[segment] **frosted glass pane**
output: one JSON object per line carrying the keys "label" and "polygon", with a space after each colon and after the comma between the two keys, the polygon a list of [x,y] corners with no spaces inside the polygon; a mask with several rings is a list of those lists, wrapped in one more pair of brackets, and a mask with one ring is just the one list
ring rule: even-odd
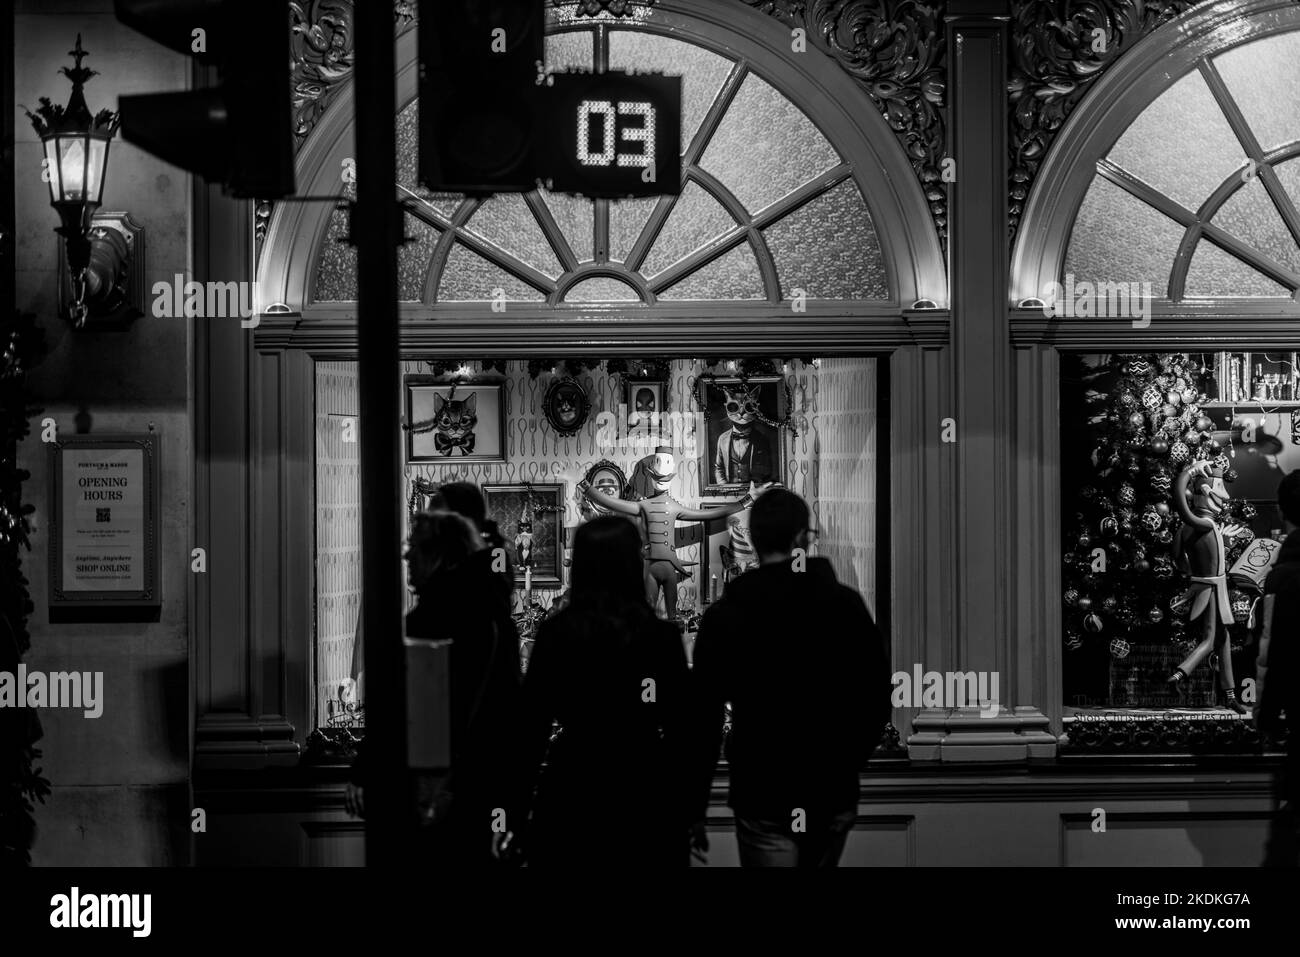
{"label": "frosted glass pane", "polygon": [[403,244],[398,251],[399,300],[403,302],[422,302],[429,268],[435,247],[440,234],[437,229],[407,214],[405,218],[405,236],[413,237],[416,241]]}
{"label": "frosted glass pane", "polygon": [[641,269],[644,275],[654,275],[728,231],[736,225],[735,221],[715,199],[696,183],[692,182],[686,186],[665,222]]}
{"label": "frosted glass pane", "polygon": [[1293,205],[1300,208],[1300,157],[1274,166],[1275,171]]}
{"label": "frosted glass pane", "polygon": [[591,32],[584,30],[550,34],[545,39],[545,50],[546,68],[548,72],[559,72],[571,70],[583,70],[590,71],[594,69],[593,37]]}
{"label": "frosted glass pane", "polygon": [[594,277],[580,282],[570,289],[564,299],[569,302],[619,302],[634,301],[639,302],[640,298],[635,289],[620,281],[609,277]]}
{"label": "frosted glass pane", "polygon": [[797,287],[811,299],[886,299],[889,295],[883,258],[870,215],[855,184],[846,180],[763,231],[776,265],[783,297],[790,298]]}
{"label": "frosted glass pane", "polygon": [[639,237],[648,218],[658,202],[657,198],[639,198],[611,201],[609,205],[609,256],[613,260],[622,262],[626,260],[634,244]]}
{"label": "frosted glass pane", "polygon": [[533,214],[520,194],[506,193],[490,197],[473,213],[465,228],[498,246],[519,260],[553,278],[560,274],[560,265]]}
{"label": "frosted glass pane", "polygon": [[721,257],[659,294],[660,300],[728,300],[761,299],[765,297],[761,276],[756,257],[748,243],[743,243]]}
{"label": "frosted glass pane", "polygon": [[459,301],[480,302],[492,299],[497,295],[496,290],[502,290],[506,301],[544,301],[544,294],[501,269],[457,242],[450,253],[439,284],[438,297],[440,302]]}
{"label": "frosted glass pane", "polygon": [[592,200],[582,197],[551,193],[543,191],[542,196],[552,215],[579,262],[593,260],[594,205]]}
{"label": "frosted glass pane", "polygon": [[1199,73],[1192,72],[1169,88],[1138,117],[1112,149],[1109,159],[1191,210],[1196,210],[1209,195],[1245,161],[1240,145]]}
{"label": "frosted glass pane", "polygon": [[1300,139],[1300,32],[1291,32],[1262,39],[1236,48],[1215,58],[1214,62],[1261,146],[1266,151]]}
{"label": "frosted glass pane", "polygon": [[720,179],[751,212],[761,209],[840,162],[839,155],[808,118],[768,83],[752,74],[747,76],[704,154],[701,165]]}
{"label": "frosted glass pane", "polygon": [[682,77],[682,99],[681,144],[684,151],[718,93],[732,65],[731,61],[700,47],[675,39],[654,34],[626,31],[613,31],[610,35],[610,70],[634,69],[643,72],[659,72]]}
{"label": "frosted glass pane", "polygon": [[349,244],[336,241],[348,236],[348,215],[345,211],[333,210],[331,215],[328,229],[319,255],[314,293],[314,300],[320,302],[353,301],[358,300],[357,283],[357,260],[356,249]]}
{"label": "frosted glass pane", "polygon": [[1169,273],[1184,232],[1181,226],[1102,177],[1096,176],[1085,197],[1073,228],[1065,260],[1065,273],[1074,275],[1077,281],[1102,282],[1150,282],[1153,296],[1160,299],[1167,296]]}
{"label": "frosted glass pane", "polygon": [[1185,297],[1288,297],[1290,292],[1240,260],[1215,246],[1206,239],[1198,243],[1189,267],[1185,288]]}
{"label": "frosted glass pane", "polygon": [[1213,217],[1212,222],[1253,246],[1272,259],[1300,272],[1300,250],[1277,211],[1261,181],[1256,177],[1241,187]]}

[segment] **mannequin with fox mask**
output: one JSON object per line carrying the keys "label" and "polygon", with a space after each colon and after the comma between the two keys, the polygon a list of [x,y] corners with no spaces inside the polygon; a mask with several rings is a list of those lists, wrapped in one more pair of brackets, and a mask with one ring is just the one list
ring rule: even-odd
{"label": "mannequin with fox mask", "polygon": [[1166,681],[1177,688],[1213,652],[1218,655],[1219,685],[1228,708],[1243,714],[1246,710],[1237,700],[1228,627],[1234,621],[1228,587],[1225,533],[1232,534],[1235,527],[1221,528],[1217,520],[1229,501],[1221,470],[1204,461],[1189,464],[1179,475],[1174,487],[1174,504],[1183,522],[1175,535],[1173,550],[1183,571],[1190,575],[1190,584],[1186,592],[1172,604],[1174,611],[1186,609],[1191,637],[1199,639],[1198,644]]}

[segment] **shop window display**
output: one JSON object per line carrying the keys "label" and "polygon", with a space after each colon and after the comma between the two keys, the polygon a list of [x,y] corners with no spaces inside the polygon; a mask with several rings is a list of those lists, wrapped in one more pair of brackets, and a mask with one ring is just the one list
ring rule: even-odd
{"label": "shop window display", "polygon": [[[689,653],[699,615],[757,560],[748,539],[748,505],[765,490],[779,484],[805,497],[813,513],[813,554],[829,558],[841,582],[858,590],[881,622],[888,623],[887,593],[880,565],[887,553],[882,362],[873,357],[771,358],[728,359],[412,360],[403,363],[406,452],[404,488],[393,492],[412,512],[425,506],[440,483],[469,480],[484,489],[489,516],[498,523],[516,576],[515,606],[526,658],[535,625],[565,600],[573,530],[598,514],[625,513],[640,526],[648,547],[647,572],[659,616],[679,621]],[[322,360],[316,364],[316,711],[318,727],[363,725],[365,689],[357,630],[361,596],[359,440],[354,430],[358,399],[356,363]],[[556,395],[579,392],[587,414],[574,422]]]}
{"label": "shop window display", "polygon": [[1064,355],[1062,359],[1062,458],[1064,702],[1068,709],[1222,709],[1231,714],[1246,712],[1252,704],[1261,589],[1282,537],[1275,492],[1282,477],[1300,466],[1300,405],[1295,352]]}

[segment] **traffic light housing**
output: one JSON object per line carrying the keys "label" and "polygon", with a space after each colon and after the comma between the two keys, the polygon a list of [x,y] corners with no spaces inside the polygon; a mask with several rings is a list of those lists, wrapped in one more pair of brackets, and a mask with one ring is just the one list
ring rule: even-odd
{"label": "traffic light housing", "polygon": [[478,194],[527,191],[536,187],[535,144],[543,126],[538,93],[544,55],[544,0],[422,0],[419,24],[419,174],[421,183],[432,190]]}
{"label": "traffic light housing", "polygon": [[118,21],[174,50],[218,68],[219,84],[213,88],[120,97],[121,132],[126,140],[180,168],[225,185],[235,197],[275,199],[295,193],[292,118],[290,95],[289,0],[114,0]]}

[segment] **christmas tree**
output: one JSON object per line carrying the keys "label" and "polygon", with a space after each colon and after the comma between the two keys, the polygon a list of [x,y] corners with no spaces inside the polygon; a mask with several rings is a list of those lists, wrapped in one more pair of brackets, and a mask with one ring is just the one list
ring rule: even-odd
{"label": "christmas tree", "polygon": [[[29,518],[35,507],[22,501],[22,485],[30,474],[16,465],[17,444],[29,433],[29,416],[36,412],[27,401],[25,375],[41,354],[43,338],[31,315],[17,314],[0,319],[0,670],[13,674],[31,642],[25,622],[34,608],[21,567],[21,551],[28,548]],[[35,711],[27,708],[0,708],[0,866],[30,864],[30,849],[35,835],[34,800],[43,800],[50,786],[34,763],[41,755],[34,745],[42,733]]]}
{"label": "christmas tree", "polygon": [[[1152,704],[1150,688],[1161,688],[1168,669],[1150,666],[1151,656],[1141,656],[1148,674],[1123,664],[1135,646],[1164,648],[1171,668],[1190,648],[1184,619],[1170,612],[1170,603],[1188,586],[1172,548],[1180,520],[1171,499],[1177,474],[1190,462],[1208,461],[1223,469],[1227,483],[1236,479],[1226,447],[1215,437],[1215,424],[1200,408],[1209,371],[1202,358],[1181,354],[1147,355],[1110,355],[1103,366],[1076,373],[1084,385],[1083,436],[1073,435],[1065,419],[1066,471],[1078,471],[1064,504],[1064,632],[1066,647],[1072,652],[1103,645],[1110,659],[1111,705]],[[1249,503],[1233,500],[1220,519],[1224,524],[1247,523],[1255,511]],[[1254,534],[1245,529],[1229,540],[1228,564],[1240,554]],[[1249,600],[1234,594],[1234,609],[1243,618],[1249,616]],[[1116,673],[1127,678],[1124,700],[1115,700]]]}

